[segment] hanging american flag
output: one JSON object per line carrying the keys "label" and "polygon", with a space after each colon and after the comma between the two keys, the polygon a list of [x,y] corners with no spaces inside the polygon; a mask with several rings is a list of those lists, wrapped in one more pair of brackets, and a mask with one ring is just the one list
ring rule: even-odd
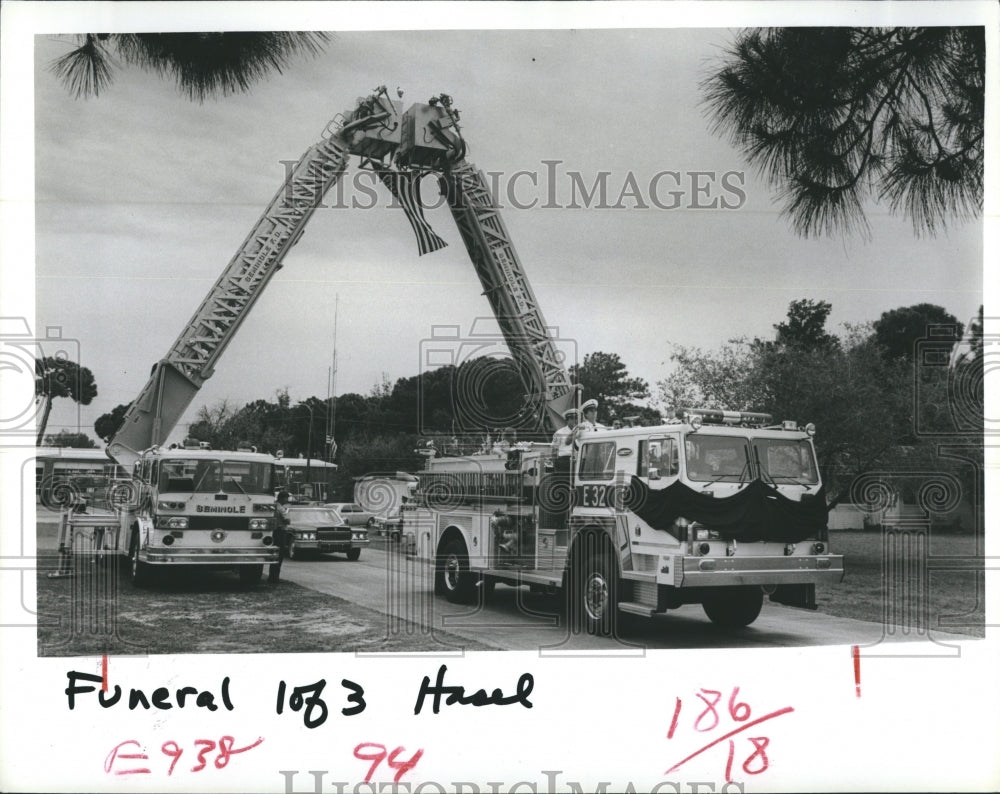
{"label": "hanging american flag", "polygon": [[446,242],[435,233],[424,217],[420,193],[420,174],[416,172],[402,172],[379,168],[376,173],[402,207],[416,236],[420,256],[448,246]]}

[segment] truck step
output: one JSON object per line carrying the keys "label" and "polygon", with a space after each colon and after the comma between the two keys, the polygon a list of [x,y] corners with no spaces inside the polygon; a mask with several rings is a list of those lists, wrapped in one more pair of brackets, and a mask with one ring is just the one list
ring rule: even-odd
{"label": "truck step", "polygon": [[619,602],[618,607],[619,611],[649,617],[656,614],[656,609],[647,605],[634,602]]}

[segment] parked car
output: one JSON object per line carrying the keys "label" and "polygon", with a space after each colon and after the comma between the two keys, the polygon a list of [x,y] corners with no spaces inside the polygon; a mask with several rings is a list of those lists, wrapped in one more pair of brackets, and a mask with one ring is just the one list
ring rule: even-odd
{"label": "parked car", "polygon": [[361,548],[370,544],[365,527],[349,526],[335,509],[324,506],[294,506],[288,508],[289,523],[286,529],[284,553],[291,560],[301,560],[306,554],[331,553],[345,553],[348,559],[354,561],[360,558]]}
{"label": "parked car", "polygon": [[401,539],[403,528],[403,519],[399,511],[390,516],[375,516],[373,528],[381,535],[396,541]]}
{"label": "parked car", "polygon": [[366,510],[360,505],[356,503],[329,503],[324,506],[335,510],[339,513],[346,523],[352,526],[364,526],[371,527],[375,525],[374,514],[370,511]]}
{"label": "parked car", "polygon": [[407,497],[403,497],[403,502],[390,516],[375,515],[374,530],[383,536],[398,542],[403,539],[404,529],[404,523],[413,526],[412,510],[416,508],[414,502],[408,502]]}

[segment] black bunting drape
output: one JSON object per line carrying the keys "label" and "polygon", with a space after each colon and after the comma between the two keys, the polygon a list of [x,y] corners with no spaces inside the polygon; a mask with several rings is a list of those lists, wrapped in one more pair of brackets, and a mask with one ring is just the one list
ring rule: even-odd
{"label": "black bunting drape", "polygon": [[725,537],[747,542],[765,540],[792,543],[815,537],[824,537],[827,525],[827,511],[824,491],[797,501],[787,498],[771,486],[758,479],[751,482],[732,496],[721,498],[693,489],[678,481],[663,489],[654,490],[637,477],[633,477],[623,505],[653,527],[666,529],[680,516],[720,531]]}

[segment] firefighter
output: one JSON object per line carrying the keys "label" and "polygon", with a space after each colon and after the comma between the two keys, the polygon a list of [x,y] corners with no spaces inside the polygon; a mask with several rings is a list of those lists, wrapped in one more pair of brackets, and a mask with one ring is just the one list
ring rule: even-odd
{"label": "firefighter", "polygon": [[575,408],[570,408],[563,412],[563,417],[566,422],[565,426],[556,430],[552,439],[552,452],[557,456],[567,456],[571,455],[573,447],[573,433],[578,424],[579,411]]}
{"label": "firefighter", "polygon": [[583,403],[581,407],[583,418],[579,427],[580,432],[588,432],[602,429],[606,429],[605,426],[597,422],[597,413],[599,405],[595,399],[590,399]]}
{"label": "firefighter", "polygon": [[286,528],[290,522],[289,515],[289,492],[283,490],[278,493],[275,508],[275,525],[273,537],[279,551],[279,561],[270,565],[269,570],[269,580],[272,584],[279,580],[282,561],[287,551],[286,538]]}

